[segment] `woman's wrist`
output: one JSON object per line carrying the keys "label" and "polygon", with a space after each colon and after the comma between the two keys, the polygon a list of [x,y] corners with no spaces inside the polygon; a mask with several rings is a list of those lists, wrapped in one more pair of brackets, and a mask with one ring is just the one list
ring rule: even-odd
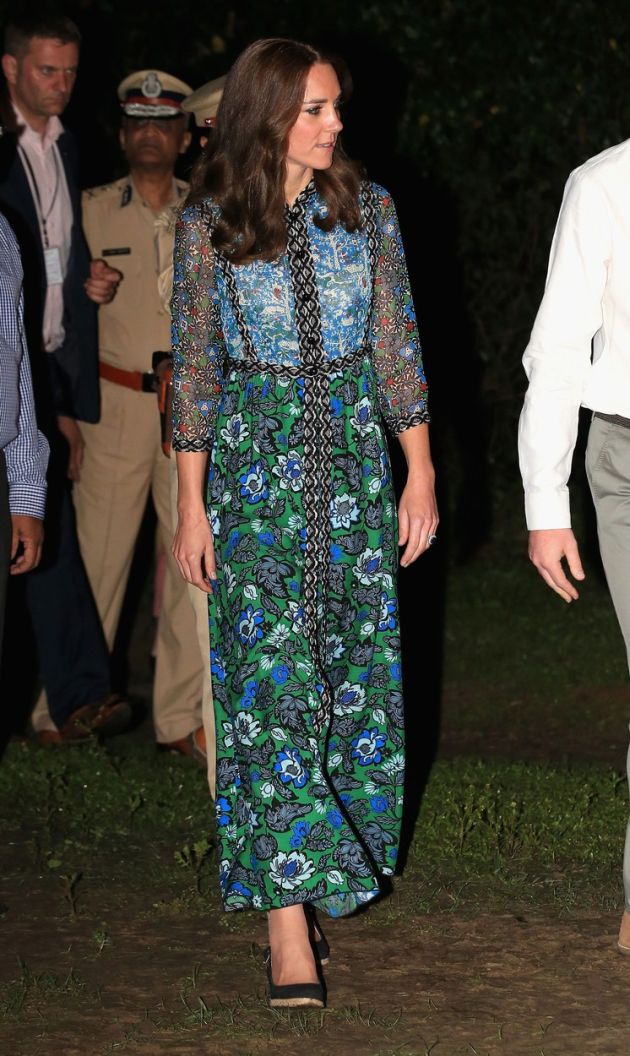
{"label": "woman's wrist", "polygon": [[435,481],[435,472],[433,464],[430,459],[414,460],[408,461],[407,470],[407,483],[412,483],[433,485]]}
{"label": "woman's wrist", "polygon": [[429,483],[434,480],[435,476],[430,449],[428,424],[422,423],[401,432],[398,437],[407,465],[408,480]]}
{"label": "woman's wrist", "polygon": [[190,499],[179,497],[177,504],[177,512],[180,522],[190,522],[195,523],[202,519],[207,521],[207,511],[202,499],[196,496]]}

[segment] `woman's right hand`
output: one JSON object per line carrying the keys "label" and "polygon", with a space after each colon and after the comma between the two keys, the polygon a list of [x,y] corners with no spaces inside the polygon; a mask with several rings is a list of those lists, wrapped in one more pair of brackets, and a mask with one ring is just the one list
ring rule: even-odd
{"label": "woman's right hand", "polygon": [[179,514],[177,530],[173,542],[172,551],[183,578],[206,593],[213,593],[212,585],[217,579],[216,564],[212,533],[204,509],[197,514]]}

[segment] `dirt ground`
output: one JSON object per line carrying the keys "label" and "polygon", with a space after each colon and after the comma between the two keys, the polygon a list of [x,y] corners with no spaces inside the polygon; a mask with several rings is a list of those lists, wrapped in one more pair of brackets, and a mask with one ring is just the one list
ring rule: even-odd
{"label": "dirt ground", "polygon": [[[123,1052],[141,1056],[209,1054],[220,1056],[264,1056],[280,1047],[287,1056],[322,1054],[450,1056],[509,1054],[513,1056],[620,1056],[628,1051],[628,994],[630,963],[612,949],[616,918],[591,914],[558,920],[557,916],[481,915],[469,921],[445,913],[412,919],[402,935],[385,926],[367,928],[361,918],[329,924],[327,931],[333,952],[327,975],[329,1012],[280,1018],[264,1008],[264,978],[259,958],[264,932],[255,917],[251,936],[234,935],[211,924],[170,918],[157,925],[141,903],[117,914],[104,904],[84,906],[77,919],[57,913],[36,877],[27,876],[7,906],[0,982],[16,976],[16,952],[27,962],[33,975],[52,972],[63,981],[80,960],[82,987],[77,992],[53,993],[40,981],[17,1018],[6,1018],[1,1051],[8,1056],[90,1056]],[[99,953],[91,936],[103,913],[107,915],[109,944]],[[212,1018],[203,1026],[191,1013],[202,999]],[[3,895],[20,878],[2,873]]]}
{"label": "dirt ground", "polygon": [[[628,1049],[630,962],[614,949],[618,915],[610,912],[485,912],[471,919],[449,910],[415,916],[404,926],[387,923],[387,902],[371,914],[325,924],[333,955],[326,973],[328,1008],[325,1012],[278,1014],[266,1009],[262,949],[265,942],[264,921],[257,914],[248,916],[250,930],[232,926],[231,917],[193,916],[165,900],[164,907],[149,876],[146,891],[129,896],[118,882],[114,863],[111,876],[92,874],[73,914],[56,878],[40,873],[26,849],[31,834],[25,832],[0,848],[0,986],[5,1012],[0,1050],[4,1056],[172,1056],[269,1056],[280,1048],[285,1056],[562,1056],[626,1056]],[[457,750],[456,737],[445,737],[445,749]],[[602,742],[599,753],[606,758],[615,748]]]}
{"label": "dirt ground", "polygon": [[[0,983],[5,1015],[0,1030],[2,1056],[264,1056],[281,1051],[284,1056],[572,1056],[628,1056],[630,962],[614,949],[619,914],[608,912],[484,912],[471,919],[449,910],[411,918],[404,927],[388,925],[386,912],[375,923],[366,916],[328,923],[325,930],[333,951],[327,972],[328,1008],[323,1012],[281,1014],[266,1009],[263,967],[264,920],[251,914],[251,933],[219,920],[156,905],[154,886],[127,899],[117,886],[115,864],[111,876],[92,877],[74,914],[49,875],[41,875],[18,842],[0,847]],[[575,731],[547,726],[545,736],[515,730],[512,743],[504,730],[458,730],[448,719],[450,709],[457,709],[471,687],[447,687],[441,754],[453,757],[464,752],[538,758],[568,754],[621,768],[625,750],[618,736],[619,724]],[[628,712],[626,686],[606,690],[602,715],[616,711]]]}
{"label": "dirt ground", "polygon": [[[602,685],[591,684],[571,688],[569,704],[565,701],[555,710],[541,702],[540,695],[523,691],[513,700],[506,701],[505,693],[490,684],[452,683],[445,687],[442,700],[443,720],[439,748],[440,758],[454,758],[460,756],[536,761],[550,761],[575,760],[600,762],[622,772],[626,765],[628,716],[630,712],[630,685],[625,682]],[[482,717],[475,709],[473,720],[464,724],[454,718],[465,714],[470,697],[478,698],[482,693],[486,699],[486,714]]]}

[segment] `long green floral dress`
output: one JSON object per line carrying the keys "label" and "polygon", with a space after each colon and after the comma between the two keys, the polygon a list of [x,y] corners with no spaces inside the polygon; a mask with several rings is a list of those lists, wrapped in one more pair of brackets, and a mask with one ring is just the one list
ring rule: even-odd
{"label": "long green floral dress", "polygon": [[403,716],[396,577],[397,566],[396,513],[383,420],[394,434],[427,420],[426,389],[414,311],[394,204],[386,190],[369,183],[362,187],[362,230],[349,234],[340,224],[327,233],[317,226],[327,207],[312,182],[286,211],[287,250],[277,262],[234,266],[211,249],[210,232],[216,211],[212,201],[184,210],[176,234],[173,307],[174,395],[174,450],[209,450],[208,511],[216,549],[218,581],[209,600],[211,659],[217,730],[217,817],[221,890],[226,910],[278,908],[307,901],[332,915],[344,915],[379,894],[379,878],[394,871],[399,839],[404,765]]}

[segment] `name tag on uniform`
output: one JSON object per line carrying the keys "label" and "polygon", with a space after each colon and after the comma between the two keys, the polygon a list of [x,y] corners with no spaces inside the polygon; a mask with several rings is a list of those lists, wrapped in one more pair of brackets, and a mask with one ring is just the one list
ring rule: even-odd
{"label": "name tag on uniform", "polygon": [[102,250],[102,257],[112,256],[129,255],[131,251],[130,247],[121,247],[117,248],[108,248]]}
{"label": "name tag on uniform", "polygon": [[50,247],[44,250],[44,254],[46,277],[48,286],[52,286],[62,284],[64,280],[61,258],[60,247]]}

